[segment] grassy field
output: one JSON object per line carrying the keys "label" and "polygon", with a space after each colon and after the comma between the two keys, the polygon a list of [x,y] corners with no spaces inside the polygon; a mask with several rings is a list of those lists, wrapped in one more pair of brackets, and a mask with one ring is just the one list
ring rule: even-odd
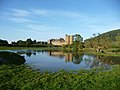
{"label": "grassy field", "polygon": [[120,66],[114,66],[112,69],[112,70],[105,71],[103,68],[89,70],[79,70],[75,72],[69,72],[61,71],[54,73],[50,73],[52,74],[45,72],[47,73],[42,73],[38,71],[34,71],[26,66],[25,65],[15,66],[2,65],[1,67],[0,65],[0,90],[120,90]]}
{"label": "grassy field", "polygon": [[[46,51],[52,50],[56,50],[66,52],[72,52],[70,51],[66,51],[61,47],[10,47],[4,46],[0,46],[0,50],[48,50]],[[95,52],[89,49],[84,48],[82,52],[77,52],[78,53],[83,53],[88,54],[97,55],[110,56],[120,56],[120,52],[114,53],[107,53]],[[74,53],[73,51],[72,53]],[[85,51],[85,49],[86,49],[86,50]],[[75,52],[75,53],[76,53],[76,52]]]}
{"label": "grassy field", "polygon": [[0,46],[0,50],[61,50],[63,48],[61,47],[10,47],[4,46]]}

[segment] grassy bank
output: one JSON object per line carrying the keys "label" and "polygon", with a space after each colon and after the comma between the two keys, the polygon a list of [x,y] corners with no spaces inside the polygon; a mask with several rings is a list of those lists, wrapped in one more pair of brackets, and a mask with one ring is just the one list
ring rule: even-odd
{"label": "grassy bank", "polygon": [[0,46],[0,50],[62,50],[62,47],[10,47],[4,46]]}
{"label": "grassy bank", "polygon": [[117,66],[113,67],[111,71],[108,71],[104,72],[104,69],[100,68],[101,69],[93,69],[89,71],[85,70],[80,70],[75,73],[71,72],[59,71],[61,72],[52,73],[52,74],[45,72],[47,73],[41,73],[37,71],[33,71],[33,70],[23,65],[19,66],[11,66],[4,65],[0,66],[0,90],[120,90],[120,66]]}
{"label": "grassy bank", "polygon": [[120,57],[120,54],[118,53],[105,53],[93,52],[84,52],[84,54],[94,55],[99,56],[111,56]]}
{"label": "grassy bank", "polygon": [[94,55],[92,54],[97,55],[110,56],[120,56],[120,52],[105,52],[103,53],[99,52],[95,52],[95,50],[87,48],[81,49],[81,51],[77,51],[75,52],[70,50],[64,49],[62,48],[64,47],[10,47],[4,46],[0,46],[0,50],[49,50],[47,51],[52,50],[56,50],[66,52],[78,53],[82,54],[80,53],[90,54]]}

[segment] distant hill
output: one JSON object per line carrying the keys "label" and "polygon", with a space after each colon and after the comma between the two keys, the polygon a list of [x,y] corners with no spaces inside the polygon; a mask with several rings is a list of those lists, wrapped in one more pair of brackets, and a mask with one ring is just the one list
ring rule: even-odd
{"label": "distant hill", "polygon": [[114,47],[118,47],[116,48],[120,47],[120,29],[116,29],[118,30],[114,30],[101,34],[99,34],[99,35],[89,39],[87,39],[83,42],[85,42],[85,47],[94,48],[101,47],[105,48]]}

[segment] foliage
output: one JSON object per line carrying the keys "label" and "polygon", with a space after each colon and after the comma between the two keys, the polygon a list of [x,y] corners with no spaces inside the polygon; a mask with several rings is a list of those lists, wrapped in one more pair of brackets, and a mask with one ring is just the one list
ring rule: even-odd
{"label": "foliage", "polygon": [[97,55],[96,58],[100,61],[104,63],[108,63],[106,64],[112,65],[117,64],[115,65],[119,64],[120,66],[120,57],[118,56],[109,56]]}
{"label": "foliage", "polygon": [[113,47],[119,47],[120,49],[120,29],[116,30],[112,30],[112,31],[101,34],[97,34],[99,35],[97,37],[94,33],[94,38],[92,38],[85,40],[85,47],[88,48],[96,48],[100,47],[106,49]]}
{"label": "foliage", "polygon": [[7,46],[8,44],[9,43],[5,40],[1,40],[0,38],[0,46]]}
{"label": "foliage", "polygon": [[120,88],[120,66],[116,66],[111,69],[113,70],[105,71],[104,68],[95,69],[89,70],[91,71],[85,70],[81,70],[72,72],[58,71],[60,72],[50,73],[46,73],[48,72],[43,73],[36,71],[34,71],[26,66],[25,65],[15,66],[2,65],[1,67],[0,65],[0,90],[119,90]]}
{"label": "foliage", "polygon": [[83,41],[83,37],[80,36],[82,35],[77,34],[73,37],[75,37],[75,40],[73,46],[73,51],[77,52],[75,51],[81,51],[82,48],[83,50],[84,44],[82,41]]}
{"label": "foliage", "polygon": [[9,65],[15,64],[13,65],[20,65],[24,63],[25,61],[24,57],[19,55],[15,53],[2,51],[1,53],[0,51],[0,65],[3,64],[8,64],[6,65],[10,64]]}
{"label": "foliage", "polygon": [[33,39],[29,38],[25,41],[21,40],[15,41],[17,42],[12,42],[11,46],[30,46],[28,47],[33,46],[34,48],[34,46],[38,47],[39,46],[47,46],[47,42],[41,41],[31,40]]}
{"label": "foliage", "polygon": [[77,51],[82,52],[82,50],[84,47],[84,43],[81,41],[83,41],[83,37],[80,36],[82,35],[76,34],[74,36],[74,40],[72,45],[63,45],[63,50],[66,51],[79,52]]}
{"label": "foliage", "polygon": [[82,35],[76,34],[74,35],[75,41],[80,42],[84,41],[83,40],[83,37],[80,36]]}

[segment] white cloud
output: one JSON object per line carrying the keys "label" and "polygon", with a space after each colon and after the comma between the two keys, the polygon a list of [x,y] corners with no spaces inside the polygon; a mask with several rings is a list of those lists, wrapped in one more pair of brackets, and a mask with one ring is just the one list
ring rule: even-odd
{"label": "white cloud", "polygon": [[16,17],[26,17],[30,16],[31,13],[29,11],[21,9],[11,9],[12,13],[11,14]]}
{"label": "white cloud", "polygon": [[30,23],[33,21],[29,18],[31,13],[32,12],[26,11],[28,10],[16,9],[7,9],[7,10],[1,13],[1,15],[0,19],[5,20],[7,20],[18,23],[24,23],[22,24],[26,23]]}
{"label": "white cloud", "polygon": [[54,31],[54,32],[63,30],[63,28],[59,27],[55,26],[57,27],[53,26],[46,25],[38,24],[27,24],[26,27],[32,30],[34,30],[40,32],[49,32],[50,33]]}
{"label": "white cloud", "polygon": [[62,10],[56,10],[42,9],[31,9],[32,13],[39,16],[50,17],[60,17],[73,18],[77,18],[84,17],[84,15],[83,15],[79,12],[68,11]]}
{"label": "white cloud", "polygon": [[[6,12],[2,13],[2,19],[4,16],[4,19],[6,19],[17,22],[22,22],[23,20],[23,22],[27,21],[25,22],[31,21],[35,23],[36,22],[37,22],[36,16],[38,19],[46,19],[47,16],[47,20],[58,20],[58,23],[60,19],[67,20],[71,21],[69,22],[79,21],[77,22],[82,21],[80,22],[85,21],[85,23],[88,18],[88,17],[83,14],[79,12],[70,11],[62,10],[58,10],[42,9],[31,9],[27,10],[19,9],[8,9]],[[36,19],[33,19],[34,18]]]}
{"label": "white cloud", "polygon": [[22,24],[33,22],[29,19],[25,18],[18,18],[14,17],[16,18],[8,18],[8,20],[19,23],[24,23]]}

